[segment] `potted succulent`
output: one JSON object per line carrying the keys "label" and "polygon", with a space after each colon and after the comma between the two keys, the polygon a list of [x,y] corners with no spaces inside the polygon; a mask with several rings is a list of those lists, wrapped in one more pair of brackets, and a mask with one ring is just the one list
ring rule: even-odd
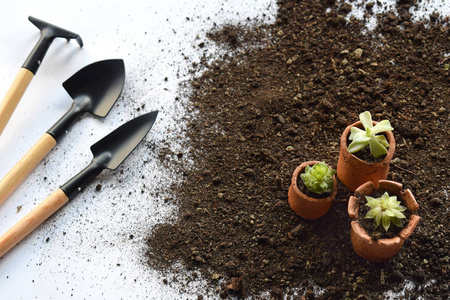
{"label": "potted succulent", "polygon": [[326,214],[330,208],[333,200],[337,192],[337,184],[335,176],[336,171],[330,168],[325,162],[313,161],[309,161],[302,164],[296,168],[292,176],[292,181],[288,193],[288,200],[291,207],[297,214],[306,219],[310,220],[319,218]]}
{"label": "potted succulent", "polygon": [[[380,122],[373,121],[370,112],[366,111],[359,115],[360,121],[348,126],[341,135],[340,144],[340,151],[337,169],[337,176],[346,187],[352,192],[363,183],[371,180],[375,185],[380,180],[386,179],[389,169],[389,164],[392,159],[395,148],[395,141],[392,132],[393,128],[388,120],[384,120]],[[378,162],[368,162],[357,157],[354,153],[362,150],[369,145],[370,155],[381,160]],[[351,144],[347,145],[350,140]]]}
{"label": "potted succulent", "polygon": [[[416,227],[420,217],[415,213],[419,207],[413,195],[409,189],[402,191],[402,184],[396,182],[385,180],[380,180],[377,188],[370,180],[356,189],[355,195],[350,197],[348,204],[348,213],[351,219],[351,241],[355,252],[362,257],[372,262],[381,262],[389,259],[395,255],[401,248],[406,238],[408,238]],[[367,213],[362,213],[363,203],[368,208]],[[363,218],[369,220],[372,225],[364,225]],[[396,227],[400,228],[395,232]]]}

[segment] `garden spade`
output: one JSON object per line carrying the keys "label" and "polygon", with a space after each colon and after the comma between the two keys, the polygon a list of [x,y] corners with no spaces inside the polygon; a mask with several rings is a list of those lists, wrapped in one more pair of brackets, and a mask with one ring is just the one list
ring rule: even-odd
{"label": "garden spade", "polygon": [[63,87],[74,100],[71,107],[37,142],[4,177],[0,182],[0,206],[7,198],[43,159],[53,148],[72,123],[82,115],[87,112],[100,117],[105,117],[108,113],[118,98],[122,90],[124,84],[125,76],[124,62],[120,59],[113,59],[96,62],[85,67],[80,70],[63,83]]}
{"label": "garden spade", "polygon": [[124,124],[90,147],[94,157],[90,164],[83,170],[54,192],[46,199],[0,237],[0,258],[35,229],[43,222],[70,200],[74,198],[84,188],[99,174],[105,169],[109,169],[114,170],[120,165],[144,138],[155,122],[158,111],[155,111],[142,115]]}
{"label": "garden spade", "polygon": [[55,38],[65,38],[68,42],[71,39],[75,39],[81,48],[83,44],[81,37],[77,34],[51,24],[33,17],[29,16],[28,20],[41,30],[41,36],[37,43],[20,69],[6,95],[2,102],[0,104],[0,135],[1,135],[15,109],[41,64],[44,57],[51,44]]}

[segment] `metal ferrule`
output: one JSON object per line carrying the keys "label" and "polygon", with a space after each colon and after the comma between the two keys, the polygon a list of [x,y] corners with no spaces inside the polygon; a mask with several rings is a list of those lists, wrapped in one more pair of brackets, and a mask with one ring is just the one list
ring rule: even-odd
{"label": "metal ferrule", "polygon": [[50,134],[57,142],[61,136],[66,132],[68,127],[83,114],[88,110],[91,103],[91,99],[87,96],[78,96],[74,101],[70,109],[46,132]]}
{"label": "metal ferrule", "polygon": [[39,40],[27,58],[21,68],[25,68],[29,70],[35,75],[41,64],[43,59],[55,37],[52,28],[46,28],[41,31],[41,36]]}
{"label": "metal ferrule", "polygon": [[111,158],[112,154],[106,152],[93,159],[89,166],[88,166],[74,177],[64,184],[61,188],[67,196],[68,196],[69,200],[74,198],[79,193],[98,175],[105,169],[105,165],[108,163]]}

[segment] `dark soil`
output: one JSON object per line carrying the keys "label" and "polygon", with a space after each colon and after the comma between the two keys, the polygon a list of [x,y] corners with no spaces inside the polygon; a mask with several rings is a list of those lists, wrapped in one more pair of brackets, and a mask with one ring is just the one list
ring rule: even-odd
{"label": "dark soil", "polygon": [[[173,153],[168,149],[160,154],[162,161],[182,174],[185,179],[174,186],[173,198],[179,206],[178,217],[173,222],[160,225],[149,234],[147,257],[152,267],[171,275],[178,261],[210,283],[213,291],[225,298],[234,293],[240,297],[269,298],[260,294],[267,291],[275,299],[285,296],[290,299],[380,299],[386,291],[405,292],[400,298],[449,299],[450,246],[449,239],[449,147],[450,75],[449,64],[450,36],[447,20],[435,15],[426,23],[412,23],[408,10],[416,1],[397,1],[398,16],[389,11],[378,16],[379,24],[373,33],[362,34],[364,23],[357,20],[346,20],[343,16],[353,8],[332,0],[306,0],[302,1],[280,1],[277,22],[271,26],[214,28],[209,37],[228,50],[224,56],[210,65],[206,60],[193,68],[206,68],[206,72],[191,82],[186,148],[190,153]],[[374,120],[390,119],[397,144],[388,179],[400,182],[415,195],[420,207],[418,213],[422,218],[414,233],[409,237],[398,254],[388,261],[374,264],[356,255],[350,243],[350,220],[347,213],[347,201],[350,193],[342,184],[338,184],[338,194],[329,212],[319,220],[307,221],[295,214],[288,204],[287,194],[293,170],[306,160],[324,161],[335,169],[338,160],[340,135],[347,125],[357,121],[359,113],[369,110]],[[374,3],[368,1],[365,7],[370,16]],[[411,288],[405,289],[405,282],[412,282]],[[194,165],[189,164],[185,158],[193,158]],[[196,291],[201,299],[204,291]],[[300,288],[297,295],[292,291]]]}

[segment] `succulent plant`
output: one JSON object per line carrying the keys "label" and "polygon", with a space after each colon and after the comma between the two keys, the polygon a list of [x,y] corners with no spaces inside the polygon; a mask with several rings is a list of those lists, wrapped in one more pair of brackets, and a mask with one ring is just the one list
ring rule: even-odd
{"label": "succulent plant", "polygon": [[312,166],[306,166],[304,173],[300,174],[302,180],[307,189],[312,192],[317,194],[321,194],[331,192],[333,192],[334,188],[334,184],[333,175],[337,172],[329,167],[323,161]]}
{"label": "succulent plant", "polygon": [[367,201],[366,206],[369,206],[371,208],[367,214],[366,214],[365,218],[373,218],[377,228],[381,223],[386,232],[390,227],[391,223],[398,227],[402,227],[400,219],[406,218],[402,212],[406,210],[406,208],[400,205],[401,201],[397,201],[397,196],[390,196],[386,191],[381,197],[375,198],[368,196],[365,197]]}
{"label": "succulent plant", "polygon": [[376,135],[383,132],[391,131],[394,129],[388,120],[384,120],[373,126],[372,120],[370,112],[366,111],[359,115],[360,120],[365,130],[355,127],[351,127],[351,132],[349,138],[352,142],[348,147],[348,152],[353,153],[357,152],[369,145],[371,154],[375,157],[380,157],[388,152],[386,148],[390,146],[384,135]]}

